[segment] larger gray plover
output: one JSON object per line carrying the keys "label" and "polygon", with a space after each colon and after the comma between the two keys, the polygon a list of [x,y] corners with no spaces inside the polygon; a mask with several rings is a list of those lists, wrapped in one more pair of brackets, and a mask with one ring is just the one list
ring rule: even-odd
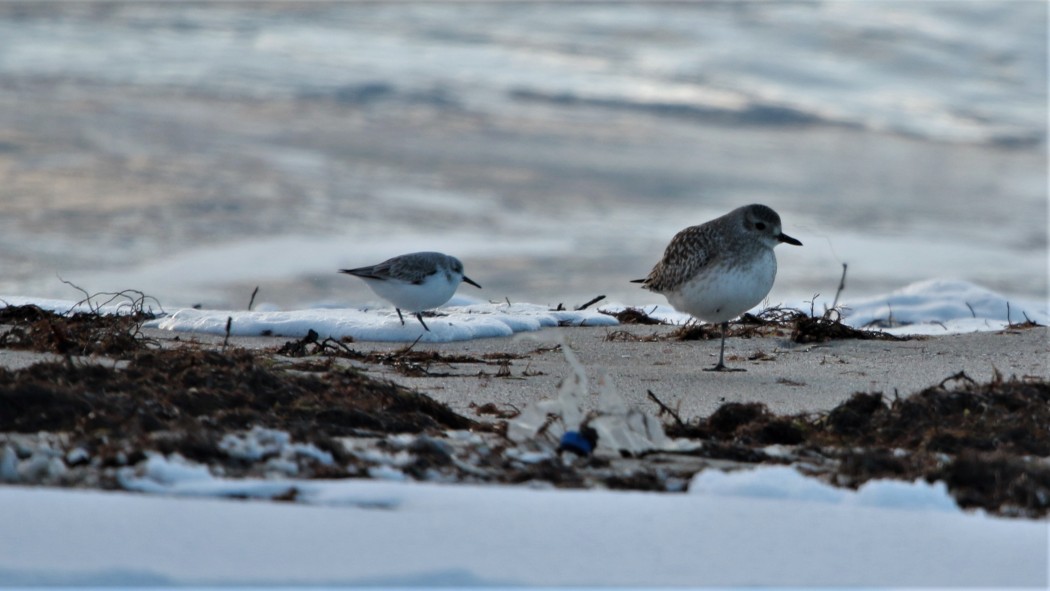
{"label": "larger gray plover", "polygon": [[725,335],[729,321],[761,302],[771,290],[778,267],[773,248],[781,242],[801,246],[801,242],[783,233],[779,215],[767,205],[753,204],[738,208],[720,217],[700,225],[689,227],[676,234],[665,250],[662,260],[655,265],[647,278],[632,281],[654,292],[663,294],[675,309],[707,322],[721,323],[722,335],[719,360],[716,366],[705,371],[727,371],[724,361]]}
{"label": "larger gray plover", "polygon": [[417,252],[394,257],[375,265],[339,271],[361,278],[377,295],[393,304],[403,325],[405,321],[400,311],[404,310],[414,314],[426,331],[430,330],[423,319],[422,312],[438,307],[449,301],[462,281],[481,289],[481,286],[464,275],[464,266],[458,258],[437,252]]}

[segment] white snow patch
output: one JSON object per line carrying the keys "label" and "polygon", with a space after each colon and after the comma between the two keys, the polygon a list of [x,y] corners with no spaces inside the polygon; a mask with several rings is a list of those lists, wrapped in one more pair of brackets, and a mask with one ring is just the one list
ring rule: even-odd
{"label": "white snow patch", "polygon": [[[122,486],[131,490],[143,490],[147,492],[157,492],[165,487],[175,487],[192,483],[211,482],[215,479],[209,470],[207,466],[192,462],[177,453],[168,456],[155,452],[146,452],[147,460],[132,468],[124,468],[117,474]],[[142,487],[138,489],[137,485],[141,483]]]}
{"label": "white snow patch", "polygon": [[[871,328],[897,335],[943,335],[982,331],[995,331],[1007,328],[1008,322],[1021,323],[1028,319],[1043,325],[1050,325],[1050,301],[1009,298],[967,281],[944,279],[932,279],[913,283],[887,294],[851,300],[847,292],[840,303],[842,322],[855,328]],[[691,318],[666,305],[649,305],[638,308],[653,318],[681,325]],[[832,303],[831,298],[821,296],[812,301],[785,302],[783,306],[821,315]],[[611,304],[601,308],[610,313],[616,313],[628,307],[620,304]],[[776,304],[768,301],[750,311],[756,313],[767,307]]]}
{"label": "white snow patch", "polygon": [[241,434],[229,433],[225,435],[217,446],[230,457],[252,462],[268,458],[274,467],[294,465],[296,457],[306,457],[325,465],[332,465],[335,461],[330,453],[321,450],[312,444],[293,443],[289,434],[285,432],[256,426],[246,433]]}
{"label": "white snow patch", "polygon": [[[523,303],[510,304],[481,302],[457,295],[434,317],[426,319],[431,331],[425,331],[410,315],[403,326],[393,308],[343,309],[319,307],[299,310],[280,310],[273,306],[251,311],[178,309],[144,325],[165,330],[225,335],[227,319],[231,320],[231,334],[235,336],[257,336],[267,334],[296,338],[304,336],[312,329],[322,337],[342,338],[348,336],[360,341],[421,342],[444,342],[508,336],[554,326],[612,326],[619,323],[610,315],[629,307],[619,303],[610,303],[598,309],[553,311],[546,306]],[[1009,298],[969,282],[957,280],[935,279],[913,283],[888,294],[852,300],[846,295],[841,304],[844,323],[857,328],[890,324],[884,331],[899,335],[925,334],[932,335],[1001,330],[1010,322],[1019,323],[1027,318],[1044,325],[1050,325],[1050,301]],[[0,296],[0,304],[15,305],[33,304],[59,313],[92,311],[92,307],[72,301],[15,296]],[[676,324],[688,322],[691,318],[667,305],[648,305],[640,308],[650,316]],[[784,306],[820,313],[831,303],[829,298],[821,297],[814,302],[785,302]],[[129,312],[129,304],[104,305],[99,310],[105,313]],[[766,302],[751,311],[756,312],[776,302]]]}
{"label": "white snow patch", "polygon": [[1004,329],[1009,322],[1020,323],[1025,321],[1025,317],[1044,325],[1050,324],[1050,303],[1031,300],[1011,299],[969,282],[939,279],[916,282],[887,295],[844,301],[843,322],[859,328],[874,323],[890,321],[902,325],[879,329],[894,334],[947,334]]}
{"label": "white snow patch", "polygon": [[466,305],[441,308],[438,316],[427,318],[428,332],[410,315],[403,326],[394,309],[359,310],[355,309],[316,309],[285,311],[228,311],[185,309],[178,310],[165,317],[149,322],[146,326],[167,330],[225,335],[227,320],[231,319],[231,334],[237,336],[256,336],[266,334],[300,338],[313,329],[323,338],[351,337],[357,341],[426,342],[445,342],[508,336],[518,332],[562,325],[583,326],[609,326],[618,324],[615,318],[595,311],[553,311],[544,306],[529,304],[501,304],[475,303]]}
{"label": "white snow patch", "polygon": [[699,495],[722,496],[818,502],[832,504],[901,509],[942,511],[957,513],[962,511],[952,498],[943,482],[929,484],[921,480],[910,482],[887,480],[875,480],[867,482],[856,491],[834,487],[813,477],[807,477],[794,468],[785,466],[764,466],[752,469],[727,472],[715,469],[706,469],[694,476],[688,487],[690,493]]}

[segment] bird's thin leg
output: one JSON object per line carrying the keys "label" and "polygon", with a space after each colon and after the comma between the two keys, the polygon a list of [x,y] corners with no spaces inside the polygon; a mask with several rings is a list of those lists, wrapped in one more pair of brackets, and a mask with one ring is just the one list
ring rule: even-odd
{"label": "bird's thin leg", "polygon": [[724,360],[724,350],[727,330],[728,330],[728,322],[723,322],[721,329],[722,335],[721,333],[720,354],[719,361],[716,367],[718,369],[723,370],[725,369]]}
{"label": "bird's thin leg", "polygon": [[404,326],[405,324],[404,318],[403,318],[401,310],[399,308],[395,308],[396,312],[397,312],[402,325]]}
{"label": "bird's thin leg", "polygon": [[742,368],[730,368],[724,365],[724,350],[726,334],[728,330],[728,321],[724,321],[721,326],[721,337],[720,356],[717,365],[712,368],[706,369],[704,371],[726,371],[730,372],[743,371],[747,371]]}
{"label": "bird's thin leg", "polygon": [[423,317],[421,313],[416,313],[415,315],[426,331],[430,331],[429,327],[424,323]]}

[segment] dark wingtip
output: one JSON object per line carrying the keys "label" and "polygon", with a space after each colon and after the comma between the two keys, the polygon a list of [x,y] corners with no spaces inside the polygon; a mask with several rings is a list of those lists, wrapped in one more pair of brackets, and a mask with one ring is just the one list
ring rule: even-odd
{"label": "dark wingtip", "polygon": [[383,277],[379,277],[365,272],[361,269],[340,269],[338,272],[352,275],[361,278],[374,279],[381,280],[386,279]]}

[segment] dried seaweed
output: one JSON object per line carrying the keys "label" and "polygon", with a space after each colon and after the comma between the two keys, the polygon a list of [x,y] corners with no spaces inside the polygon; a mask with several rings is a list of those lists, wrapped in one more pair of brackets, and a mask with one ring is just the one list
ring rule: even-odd
{"label": "dried seaweed", "polygon": [[616,312],[609,312],[605,310],[599,310],[600,313],[616,318],[619,323],[623,325],[666,325],[671,324],[667,321],[653,317],[640,308],[628,307]]}
{"label": "dried seaweed", "polygon": [[114,464],[128,463],[127,449],[155,448],[166,453],[176,452],[196,461],[230,461],[217,447],[226,431],[262,427],[284,430],[296,438],[323,443],[337,437],[366,433],[416,433],[431,429],[468,429],[475,423],[425,395],[351,371],[329,370],[319,377],[276,369],[272,363],[253,352],[236,349],[226,353],[187,349],[153,350],[135,354],[123,369],[93,364],[43,362],[18,371],[0,370],[0,432],[29,433],[52,431],[68,433],[72,445],[91,450],[92,454]]}
{"label": "dried seaweed", "polygon": [[871,340],[885,340],[900,341],[909,340],[911,337],[902,337],[880,331],[862,330],[854,328],[842,323],[837,315],[826,314],[820,317],[804,317],[797,320],[790,339],[798,343],[826,342],[832,340],[852,339]]}
{"label": "dried seaweed", "polygon": [[[978,507],[1005,514],[1044,516],[1050,511],[1050,470],[1040,458],[1050,457],[1050,382],[1045,379],[998,379],[979,384],[961,372],[908,397],[887,402],[880,393],[857,393],[827,413],[776,416],[762,403],[724,403],[709,417],[686,423],[679,419],[667,426],[667,435],[705,440],[725,446],[758,448],[772,444],[792,445],[811,450],[820,457],[838,459],[836,482],[857,486],[873,478],[944,480],[962,507]],[[706,455],[709,444],[698,453]]]}
{"label": "dried seaweed", "polygon": [[120,358],[145,349],[156,344],[141,333],[142,323],[155,317],[151,314],[140,309],[120,314],[101,314],[84,312],[65,315],[45,310],[33,305],[0,307],[0,324],[12,325],[0,334],[0,348],[6,348],[80,356],[87,355],[103,355]]}

